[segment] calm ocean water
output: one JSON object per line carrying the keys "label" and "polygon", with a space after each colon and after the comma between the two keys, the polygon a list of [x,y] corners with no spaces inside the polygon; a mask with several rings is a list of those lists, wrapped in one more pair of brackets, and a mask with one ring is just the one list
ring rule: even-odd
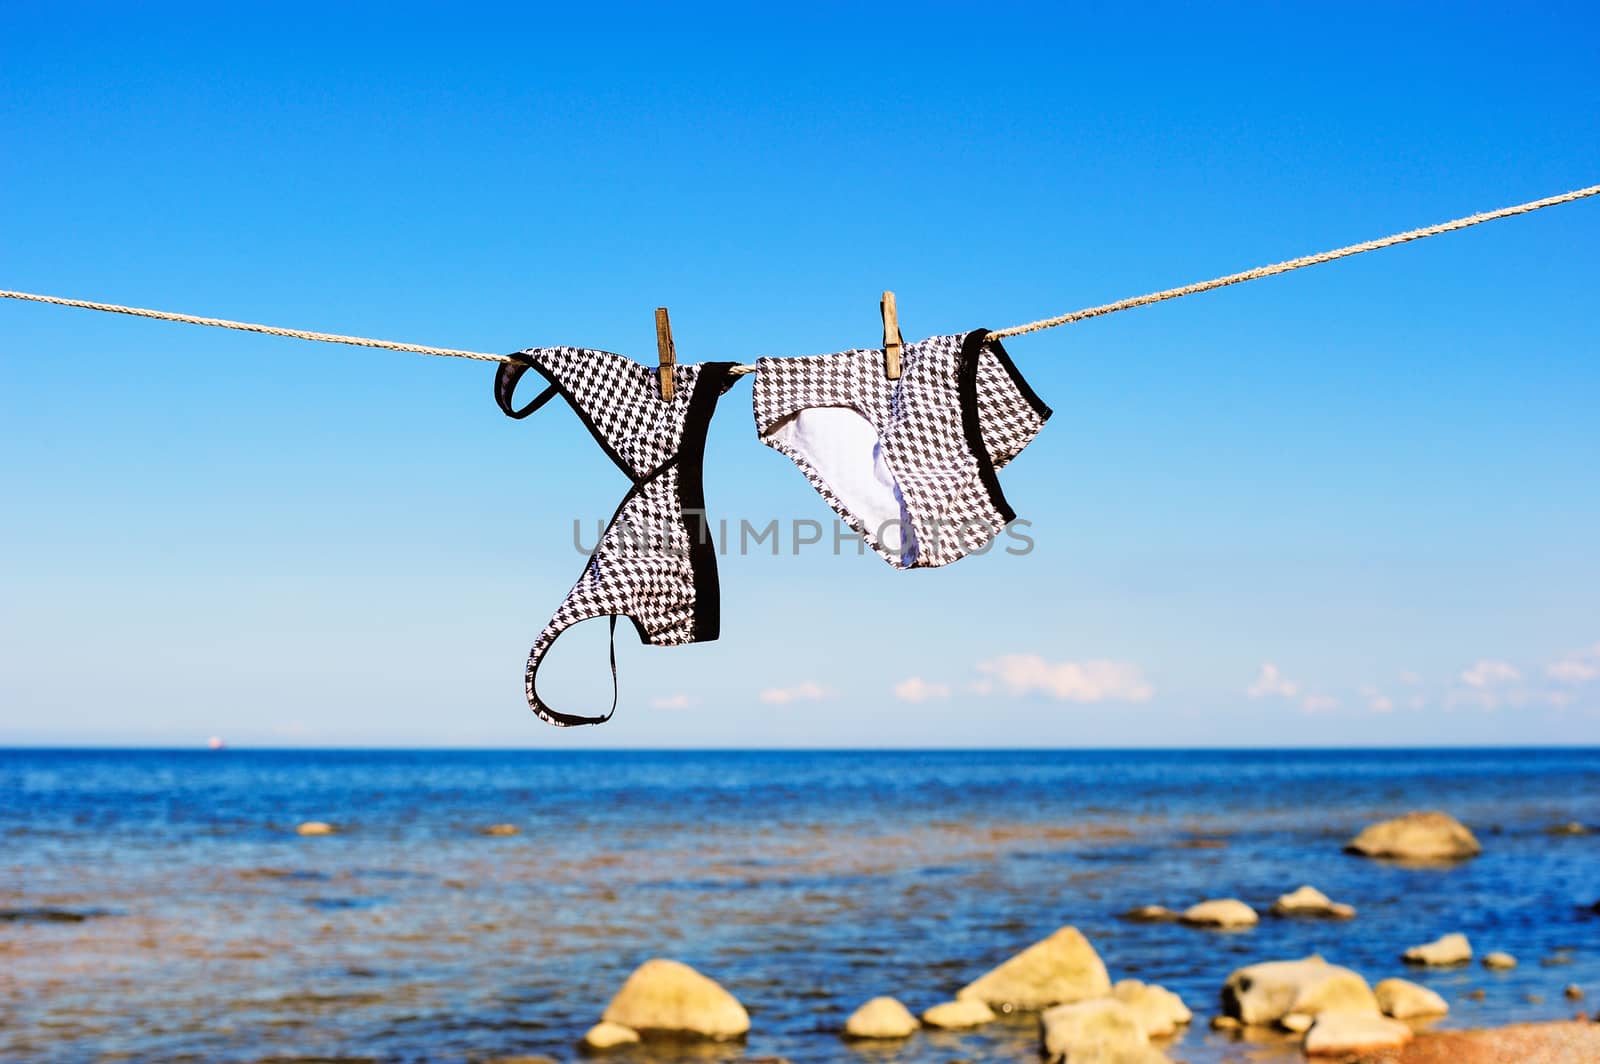
{"label": "calm ocean water", "polygon": [[[0,1058],[9,1061],[481,1060],[542,1052],[564,1061],[629,970],[652,955],[681,958],[722,982],[750,1008],[754,1029],[746,1047],[654,1051],[618,1060],[729,1060],[778,1054],[792,1061],[1037,1061],[1036,1026],[1020,1018],[968,1035],[921,1035],[895,1048],[851,1049],[836,1035],[855,1004],[889,992],[918,1012],[1017,950],[1069,922],[1088,934],[1116,978],[1137,977],[1178,990],[1198,1015],[1172,1055],[1197,1063],[1263,1053],[1206,1029],[1224,976],[1239,964],[1320,952],[1370,978],[1410,974],[1451,1001],[1453,1026],[1572,1016],[1564,985],[1600,986],[1600,834],[1552,836],[1550,825],[1574,820],[1600,828],[1600,750],[1320,752],[197,752],[0,750],[0,941]],[[1485,856],[1449,870],[1412,870],[1342,855],[1340,844],[1367,821],[1415,808],[1445,808],[1469,824],[1485,843]],[[1266,919],[1251,932],[1225,934],[1118,920],[1128,906],[1236,895],[1258,906],[1305,882],[1361,910],[1348,924]],[[1523,961],[1515,971],[1406,972],[1398,952],[1447,931],[1466,931],[1479,951],[1506,949]],[[334,837],[298,838],[294,825],[315,818],[343,826]],[[502,821],[522,827],[517,837],[482,837],[478,829]],[[85,915],[81,921],[43,920],[41,908]]]}

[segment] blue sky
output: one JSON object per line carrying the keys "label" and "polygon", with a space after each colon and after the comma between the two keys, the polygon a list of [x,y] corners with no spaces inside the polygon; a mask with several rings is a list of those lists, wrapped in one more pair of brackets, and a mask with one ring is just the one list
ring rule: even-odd
{"label": "blue sky", "polygon": [[[1299,273],[1014,340],[1010,351],[1057,417],[1001,478],[1037,548],[913,574],[829,551],[722,558],[723,639],[691,648],[619,647],[624,702],[605,728],[557,732],[527,713],[520,684],[525,651],[579,573],[570,526],[609,516],[626,485],[565,409],[513,423],[493,408],[486,365],[259,337],[0,301],[0,742],[338,744],[535,746],[1244,745],[1600,742],[1600,321],[1600,202],[1589,201]],[[205,5],[15,4],[0,35],[0,286],[487,351],[570,343],[653,359],[653,307],[670,306],[681,360],[825,352],[877,343],[879,291],[896,290],[907,337],[1010,324],[1600,182],[1600,18],[1591,7],[1368,6],[779,8],[682,11],[274,5],[240,13]],[[746,381],[723,400],[707,451],[712,516],[759,523],[831,516],[792,465],[754,439]],[[601,623],[565,637],[540,679],[563,709],[610,701]]]}

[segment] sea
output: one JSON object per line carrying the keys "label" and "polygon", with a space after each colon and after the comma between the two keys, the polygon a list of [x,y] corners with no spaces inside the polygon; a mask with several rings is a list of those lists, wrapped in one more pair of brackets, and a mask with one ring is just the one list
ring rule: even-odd
{"label": "sea", "polygon": [[[1087,935],[1116,979],[1138,978],[1179,992],[1196,1018],[1166,1052],[1190,1063],[1300,1059],[1292,1038],[1211,1031],[1224,979],[1242,965],[1318,953],[1375,981],[1401,975],[1436,989],[1451,1005],[1445,1028],[1563,1018],[1600,1003],[1600,749],[1311,751],[588,751],[0,750],[0,1061],[481,1062],[520,1055],[579,1060],[577,1043],[633,968],[653,956],[682,960],[725,985],[751,1012],[749,1040],[733,1045],[654,1044],[607,1057],[628,1064],[756,1060],[924,1064],[1039,1060],[1037,1019],[1016,1014],[972,1033],[924,1032],[897,1044],[847,1044],[839,1035],[849,1012],[870,997],[892,994],[918,1013],[1019,950],[1069,924]],[[1483,856],[1451,867],[1413,868],[1346,855],[1342,845],[1366,823],[1414,809],[1443,809],[1467,823],[1483,842]],[[1238,897],[1260,910],[1305,883],[1359,909],[1349,922],[1264,917],[1254,930],[1219,932],[1123,920],[1129,907]],[[1513,971],[1407,969],[1401,951],[1447,932],[1465,932],[1477,952],[1508,951],[1521,961]],[[305,820],[334,824],[332,836],[297,835]],[[484,835],[490,824],[514,824],[517,835]]]}

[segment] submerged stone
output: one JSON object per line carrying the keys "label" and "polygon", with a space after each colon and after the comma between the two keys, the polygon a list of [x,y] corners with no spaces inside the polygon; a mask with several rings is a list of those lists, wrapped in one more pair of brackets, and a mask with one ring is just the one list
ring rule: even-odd
{"label": "submerged stone", "polygon": [[1481,845],[1471,831],[1454,818],[1442,812],[1430,811],[1408,813],[1399,817],[1369,825],[1346,845],[1346,851],[1362,856],[1428,863],[1456,861],[1477,856],[1483,851]]}
{"label": "submerged stone", "polygon": [[1248,905],[1236,899],[1218,899],[1205,901],[1192,906],[1181,915],[1181,922],[1189,926],[1224,929],[1254,927],[1259,921],[1258,914]]}
{"label": "submerged stone", "polygon": [[918,1021],[897,999],[887,996],[879,996],[871,999],[857,1008],[847,1020],[844,1031],[845,1037],[855,1039],[904,1039],[916,1032],[919,1027]]}
{"label": "submerged stone", "polygon": [[1348,968],[1328,964],[1322,957],[1314,955],[1302,959],[1259,963],[1238,969],[1229,976],[1222,990],[1223,1011],[1249,1025],[1275,1024],[1291,1013],[1318,1015],[1325,1011],[1361,1012],[1379,1015],[1378,1003],[1371,989],[1361,976]]}
{"label": "submerged stone", "polygon": [[1398,978],[1389,978],[1379,982],[1373,990],[1384,1015],[1401,1020],[1430,1016],[1446,1015],[1449,1011],[1449,1006],[1442,996],[1428,988],[1407,980]]}
{"label": "submerged stone", "polygon": [[1401,957],[1406,963],[1429,967],[1447,967],[1465,964],[1471,960],[1472,952],[1470,942],[1464,934],[1450,933],[1431,942],[1408,948]]}
{"label": "submerged stone", "polygon": [[1035,1011],[1055,1005],[1106,996],[1111,992],[1111,983],[1105,965],[1086,938],[1074,927],[1067,926],[1024,950],[958,991],[957,1000],[979,1000],[1001,1011],[1020,1010]]}
{"label": "submerged stone", "polygon": [[629,976],[605,1010],[602,1019],[630,1028],[646,1036],[654,1033],[694,1036],[714,1040],[736,1039],[748,1033],[750,1025],[748,1013],[736,998],[713,980],[680,962],[660,958],[647,961]]}

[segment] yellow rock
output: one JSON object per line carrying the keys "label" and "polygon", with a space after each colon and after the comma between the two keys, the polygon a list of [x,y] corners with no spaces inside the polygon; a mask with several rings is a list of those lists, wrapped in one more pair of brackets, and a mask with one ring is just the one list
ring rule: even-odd
{"label": "yellow rock", "polygon": [[957,1000],[979,1000],[1001,1011],[1021,1010],[1034,1011],[1054,1005],[1101,997],[1110,994],[1111,983],[1104,964],[1087,939],[1075,928],[1069,926],[1060,929],[1047,938],[1029,947],[958,991]]}
{"label": "yellow rock", "polygon": [[1052,1007],[1040,1015],[1045,1056],[1052,1061],[1130,1061],[1147,1059],[1150,1054],[1149,1039],[1131,1009],[1124,1003],[1114,998],[1103,998]]}
{"label": "yellow rock", "polygon": [[487,826],[481,830],[481,834],[488,836],[502,837],[519,835],[521,830],[517,825],[508,823],[498,823]]}
{"label": "yellow rock", "polygon": [[856,1009],[847,1020],[844,1033],[847,1038],[860,1039],[900,1039],[907,1038],[918,1030],[918,1022],[900,1001],[892,997],[880,996],[869,1000]]}
{"label": "yellow rock", "polygon": [[1407,949],[1402,956],[1403,961],[1412,964],[1430,967],[1447,967],[1468,963],[1473,955],[1470,943],[1465,935],[1458,933],[1443,935],[1437,940]]}
{"label": "yellow rock", "polygon": [[1159,986],[1146,984],[1138,980],[1121,980],[1113,987],[1113,996],[1129,1007],[1149,1038],[1164,1038],[1172,1035],[1194,1016],[1178,994]]}
{"label": "yellow rock", "polygon": [[1376,823],[1365,828],[1345,846],[1346,851],[1364,856],[1422,862],[1454,861],[1476,856],[1482,852],[1482,847],[1471,831],[1454,818],[1442,812],[1412,812],[1397,818]]}
{"label": "yellow rock", "polygon": [[1322,957],[1314,955],[1300,960],[1265,962],[1238,969],[1229,976],[1222,991],[1223,1010],[1248,1025],[1274,1024],[1290,1013],[1317,1015],[1326,1011],[1343,1011],[1379,1015],[1378,1003],[1370,987],[1360,975],[1349,969],[1328,964]]}
{"label": "yellow rock", "polygon": [[1201,902],[1184,911],[1180,919],[1186,925],[1221,929],[1242,928],[1255,926],[1259,920],[1258,914],[1248,905],[1236,899],[1219,899]]}
{"label": "yellow rock", "polygon": [[969,999],[941,1003],[930,1008],[921,1015],[922,1022],[927,1026],[945,1029],[963,1029],[979,1026],[994,1021],[997,1017],[991,1008],[981,1000]]}
{"label": "yellow rock", "polygon": [[1428,1016],[1446,1015],[1449,1011],[1449,1005],[1440,995],[1428,988],[1404,979],[1390,978],[1379,982],[1374,989],[1381,1012],[1393,1018],[1402,1020]]}
{"label": "yellow rock", "polygon": [[324,836],[334,834],[337,829],[330,823],[318,821],[308,821],[299,824],[296,829],[298,835],[305,836]]}
{"label": "yellow rock", "polygon": [[602,1021],[589,1029],[583,1037],[582,1044],[586,1049],[601,1051],[640,1042],[641,1038],[638,1032],[626,1026],[608,1021]]}
{"label": "yellow rock", "polygon": [[1344,903],[1334,902],[1314,887],[1305,885],[1292,892],[1280,896],[1272,907],[1273,914],[1283,916],[1305,916],[1347,919],[1354,917],[1356,912],[1353,906]]}
{"label": "yellow rock", "polygon": [[748,1012],[730,993],[714,981],[682,963],[665,959],[652,959],[644,963],[630,975],[604,1012],[603,1019],[645,1034],[656,1032],[695,1036],[715,1040],[735,1039],[746,1035],[750,1026]]}
{"label": "yellow rock", "polygon": [[1137,923],[1158,923],[1178,921],[1180,914],[1164,906],[1156,905],[1141,905],[1125,911],[1121,914],[1122,918]]}
{"label": "yellow rock", "polygon": [[1302,1042],[1304,1052],[1309,1056],[1356,1054],[1399,1047],[1411,1040],[1413,1033],[1406,1024],[1372,1014],[1331,1011],[1319,1015]]}

